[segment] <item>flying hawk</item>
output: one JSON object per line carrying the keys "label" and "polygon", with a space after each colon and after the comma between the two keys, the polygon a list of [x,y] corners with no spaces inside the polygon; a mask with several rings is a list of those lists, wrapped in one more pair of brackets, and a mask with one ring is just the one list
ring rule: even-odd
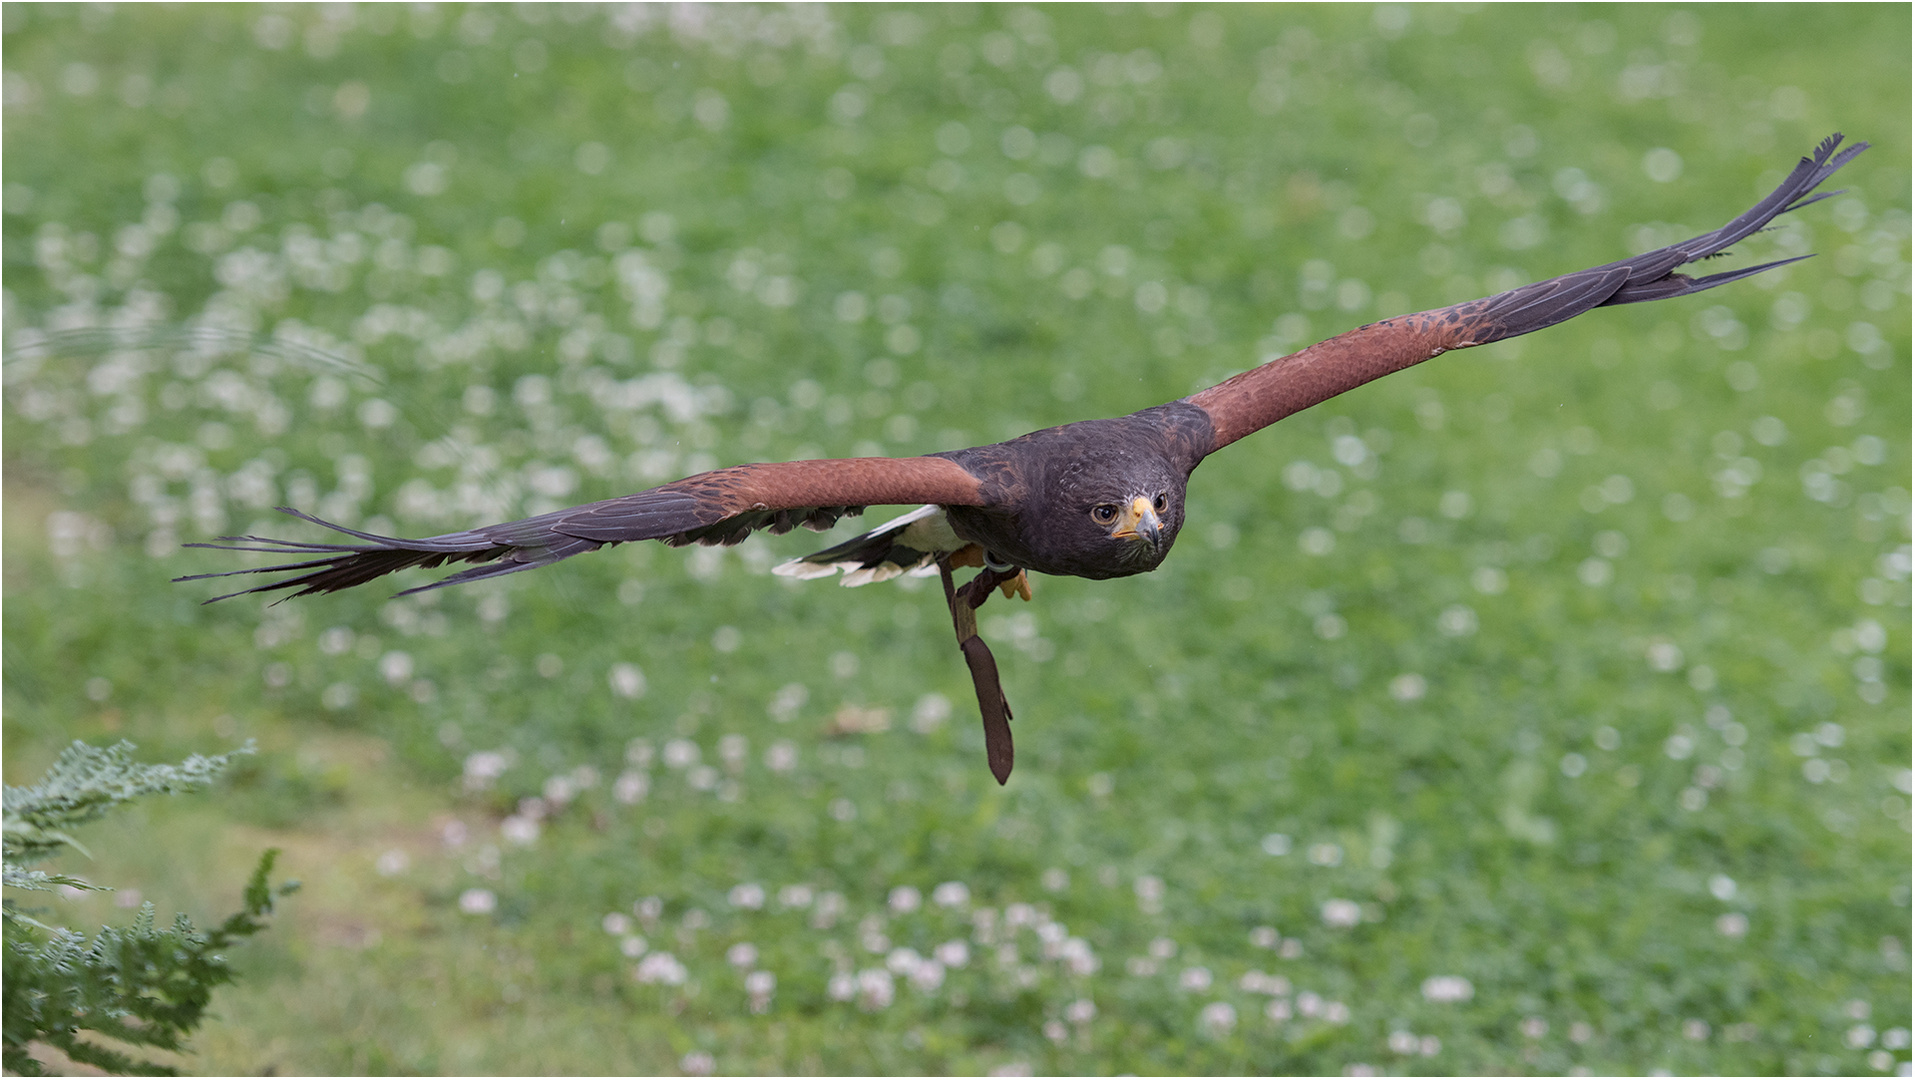
{"label": "flying hawk", "polygon": [[[1010,715],[991,652],[976,633],[975,612],[995,589],[1029,598],[1027,572],[1104,579],[1150,572],[1162,564],[1184,524],[1186,479],[1206,456],[1272,423],[1375,379],[1451,351],[1528,334],[1599,307],[1685,296],[1798,260],[1786,259],[1700,277],[1677,273],[1679,267],[1720,254],[1780,215],[1840,192],[1812,195],[1815,188],[1869,145],[1858,143],[1839,151],[1840,133],[1825,139],[1766,199],[1718,230],[1654,251],[1480,299],[1362,326],[1178,400],[1118,418],[1079,421],[995,444],[908,458],[867,458],[742,465],[692,476],[645,491],[516,521],[416,540],[385,537],[345,528],[286,507],[283,511],[363,542],[336,544],[297,542],[247,536],[188,546],[310,557],[302,561],[177,579],[278,572],[295,575],[228,595],[296,588],[298,597],[348,588],[398,570],[464,562],[478,565],[399,595],[546,566],[574,555],[629,541],[660,540],[668,545],[737,544],[758,528],[780,535],[799,525],[819,531],[872,505],[925,504],[869,533],[777,567],[775,572],[804,579],[844,571],[843,585],[858,585],[906,574],[938,574],[977,693],[991,771],[1002,785],[1013,767]],[[960,588],[953,571],[968,565],[981,570]]]}

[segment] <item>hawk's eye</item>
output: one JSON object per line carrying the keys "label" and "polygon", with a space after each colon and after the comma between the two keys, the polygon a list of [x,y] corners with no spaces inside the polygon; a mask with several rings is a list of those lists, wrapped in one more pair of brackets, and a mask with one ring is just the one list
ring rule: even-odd
{"label": "hawk's eye", "polygon": [[1167,513],[1168,507],[1168,503],[1167,494],[1161,493],[1155,498],[1154,508],[1156,513],[1160,515]]}
{"label": "hawk's eye", "polygon": [[1094,521],[1103,525],[1108,525],[1114,522],[1118,513],[1117,507],[1110,504],[1101,504],[1094,507],[1091,512]]}

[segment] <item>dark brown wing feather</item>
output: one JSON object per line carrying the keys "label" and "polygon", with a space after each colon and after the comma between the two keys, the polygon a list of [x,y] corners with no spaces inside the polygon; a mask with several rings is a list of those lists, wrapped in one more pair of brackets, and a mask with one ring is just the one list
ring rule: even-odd
{"label": "dark brown wing feather", "polygon": [[1809,194],[1821,183],[1869,145],[1862,142],[1836,153],[1843,137],[1838,133],[1821,142],[1812,158],[1804,158],[1777,189],[1757,205],[1718,230],[1635,257],[1532,284],[1496,296],[1369,324],[1246,372],[1185,399],[1209,414],[1216,435],[1212,451],[1292,414],[1382,376],[1454,350],[1519,336],[1559,323],[1600,306],[1656,300],[1698,292],[1798,260],[1788,259],[1698,278],[1674,272],[1679,266],[1720,254],[1779,215],[1839,193]]}
{"label": "dark brown wing feather", "polygon": [[871,505],[915,504],[985,505],[978,479],[960,465],[942,457],[841,459],[746,465],[701,474],[638,493],[511,522],[416,540],[379,536],[336,525],[286,507],[285,512],[365,542],[357,544],[307,543],[243,535],[187,546],[312,557],[299,562],[178,578],[183,581],[240,574],[287,572],[297,575],[216,598],[285,589],[297,596],[341,590],[402,569],[462,562],[480,564],[400,595],[542,566],[613,543],[658,539],[670,545],[738,543],[757,528],[783,534],[799,524],[818,531]]}

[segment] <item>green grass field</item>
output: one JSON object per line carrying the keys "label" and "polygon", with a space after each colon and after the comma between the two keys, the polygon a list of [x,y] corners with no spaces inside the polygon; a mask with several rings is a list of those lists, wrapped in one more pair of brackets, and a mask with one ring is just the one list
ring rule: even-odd
{"label": "green grass field", "polygon": [[[5,7],[5,773],[26,783],[71,739],[133,739],[149,761],[260,743],[232,784],[95,827],[82,873],[203,919],[228,910],[260,848],[281,845],[294,896],[179,1067],[203,1072],[1907,1073],[1909,1067],[1909,11],[1905,6],[1349,7]],[[1833,183],[1849,193],[1785,218],[1733,258],[1821,257],[1695,298],[1599,311],[1525,339],[1451,356],[1353,392],[1219,453],[1194,475],[1183,542],[1157,574],[1107,583],[1042,578],[1032,605],[995,601],[980,612],[1017,713],[1018,769],[1005,789],[989,777],[967,676],[934,585],[790,583],[767,568],[880,519],[721,549],[615,548],[534,573],[392,602],[384,585],[275,606],[168,579],[241,564],[182,544],[236,531],[315,538],[280,503],[370,530],[426,535],[611,496],[736,461],[931,452],[1154,405],[1351,326],[1604,262],[1721,225],[1832,130],[1875,144]],[[126,893],[57,903],[49,922],[124,921]]]}

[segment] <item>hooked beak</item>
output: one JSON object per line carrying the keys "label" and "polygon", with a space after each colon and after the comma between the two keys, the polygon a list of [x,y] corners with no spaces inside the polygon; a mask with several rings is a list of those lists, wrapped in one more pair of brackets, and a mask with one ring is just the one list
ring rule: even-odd
{"label": "hooked beak", "polygon": [[1114,539],[1144,541],[1154,548],[1160,545],[1161,522],[1154,510],[1150,499],[1144,496],[1137,496],[1123,509],[1110,535]]}

